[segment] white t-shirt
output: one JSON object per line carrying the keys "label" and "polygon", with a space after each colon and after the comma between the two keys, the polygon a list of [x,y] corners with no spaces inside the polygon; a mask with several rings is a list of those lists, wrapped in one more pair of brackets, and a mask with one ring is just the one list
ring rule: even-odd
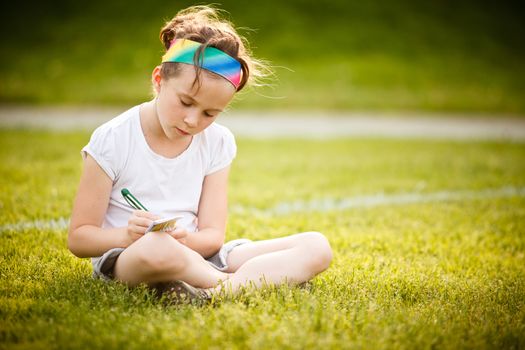
{"label": "white t-shirt", "polygon": [[108,207],[102,228],[127,226],[128,220],[134,209],[125,200],[121,194],[122,188],[127,188],[149,211],[162,217],[180,215],[184,217],[178,223],[190,232],[195,232],[196,228],[194,221],[197,215],[204,177],[230,165],[236,154],[236,146],[234,136],[226,127],[213,123],[201,133],[194,135],[190,144],[186,150],[175,158],[166,158],[154,152],[147,143],[140,124],[139,106],[135,106],[97,128],[93,133],[89,142],[82,150],[82,156],[91,155],[113,182],[113,186]]}

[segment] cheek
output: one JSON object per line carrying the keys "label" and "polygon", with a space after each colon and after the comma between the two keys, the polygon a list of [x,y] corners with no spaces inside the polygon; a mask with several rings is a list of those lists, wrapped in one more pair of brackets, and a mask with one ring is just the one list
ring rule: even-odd
{"label": "cheek", "polygon": [[158,107],[159,119],[161,119],[165,121],[170,121],[177,118],[178,115],[180,115],[180,107],[177,103],[172,101],[173,100],[165,100],[161,102],[159,100],[158,103]]}

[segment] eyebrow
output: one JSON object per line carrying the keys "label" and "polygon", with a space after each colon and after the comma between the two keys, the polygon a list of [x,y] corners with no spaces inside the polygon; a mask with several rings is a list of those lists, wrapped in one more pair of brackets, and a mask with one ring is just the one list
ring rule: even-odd
{"label": "eyebrow", "polygon": [[[186,93],[182,92],[180,94],[181,96],[189,99],[194,102],[198,104],[201,104],[191,96]],[[208,111],[212,111],[223,112],[223,110],[214,108],[209,108],[211,109],[205,109]]]}

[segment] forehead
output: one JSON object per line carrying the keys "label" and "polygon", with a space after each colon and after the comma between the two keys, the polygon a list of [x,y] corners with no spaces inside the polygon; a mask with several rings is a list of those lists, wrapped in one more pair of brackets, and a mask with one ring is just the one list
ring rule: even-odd
{"label": "forehead", "polygon": [[210,101],[212,100],[223,101],[224,99],[231,100],[236,91],[233,85],[224,78],[206,70],[202,69],[199,75],[199,81],[196,81],[196,73],[194,65],[185,64],[181,64],[180,70],[178,75],[172,78],[170,78],[168,83],[179,92],[186,94],[192,97],[200,97]]}

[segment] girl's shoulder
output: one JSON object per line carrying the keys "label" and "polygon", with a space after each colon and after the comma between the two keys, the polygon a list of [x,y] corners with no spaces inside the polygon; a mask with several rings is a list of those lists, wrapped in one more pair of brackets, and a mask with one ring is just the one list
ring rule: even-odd
{"label": "girl's shoulder", "polygon": [[132,142],[136,137],[140,127],[139,110],[139,105],[131,108],[112,119],[101,125],[93,131],[86,149],[91,150],[95,153],[109,157],[113,154],[123,154],[127,153]]}
{"label": "girl's shoulder", "polygon": [[124,167],[130,154],[130,147],[136,127],[134,123],[139,122],[138,117],[138,106],[126,111],[116,117],[101,125],[93,132],[87,145],[83,148],[81,153],[84,158],[88,154],[94,158],[95,160],[108,175],[113,180],[117,179],[121,171]]}
{"label": "girl's shoulder", "polygon": [[237,148],[234,137],[231,131],[226,127],[216,123],[212,123],[203,133],[201,146],[202,144],[205,148],[205,153],[208,155],[207,158],[209,162],[205,174],[208,175],[218,170],[223,168],[232,162],[233,158],[235,158],[237,152]]}
{"label": "girl's shoulder", "polygon": [[235,143],[235,138],[232,132],[226,127],[215,122],[207,128],[202,133],[204,138],[210,143],[224,142],[231,143]]}
{"label": "girl's shoulder", "polygon": [[114,135],[116,136],[123,133],[130,133],[134,131],[134,123],[138,122],[139,116],[139,106],[137,105],[125,111],[96,128],[93,134],[102,134],[107,137],[107,136]]}

